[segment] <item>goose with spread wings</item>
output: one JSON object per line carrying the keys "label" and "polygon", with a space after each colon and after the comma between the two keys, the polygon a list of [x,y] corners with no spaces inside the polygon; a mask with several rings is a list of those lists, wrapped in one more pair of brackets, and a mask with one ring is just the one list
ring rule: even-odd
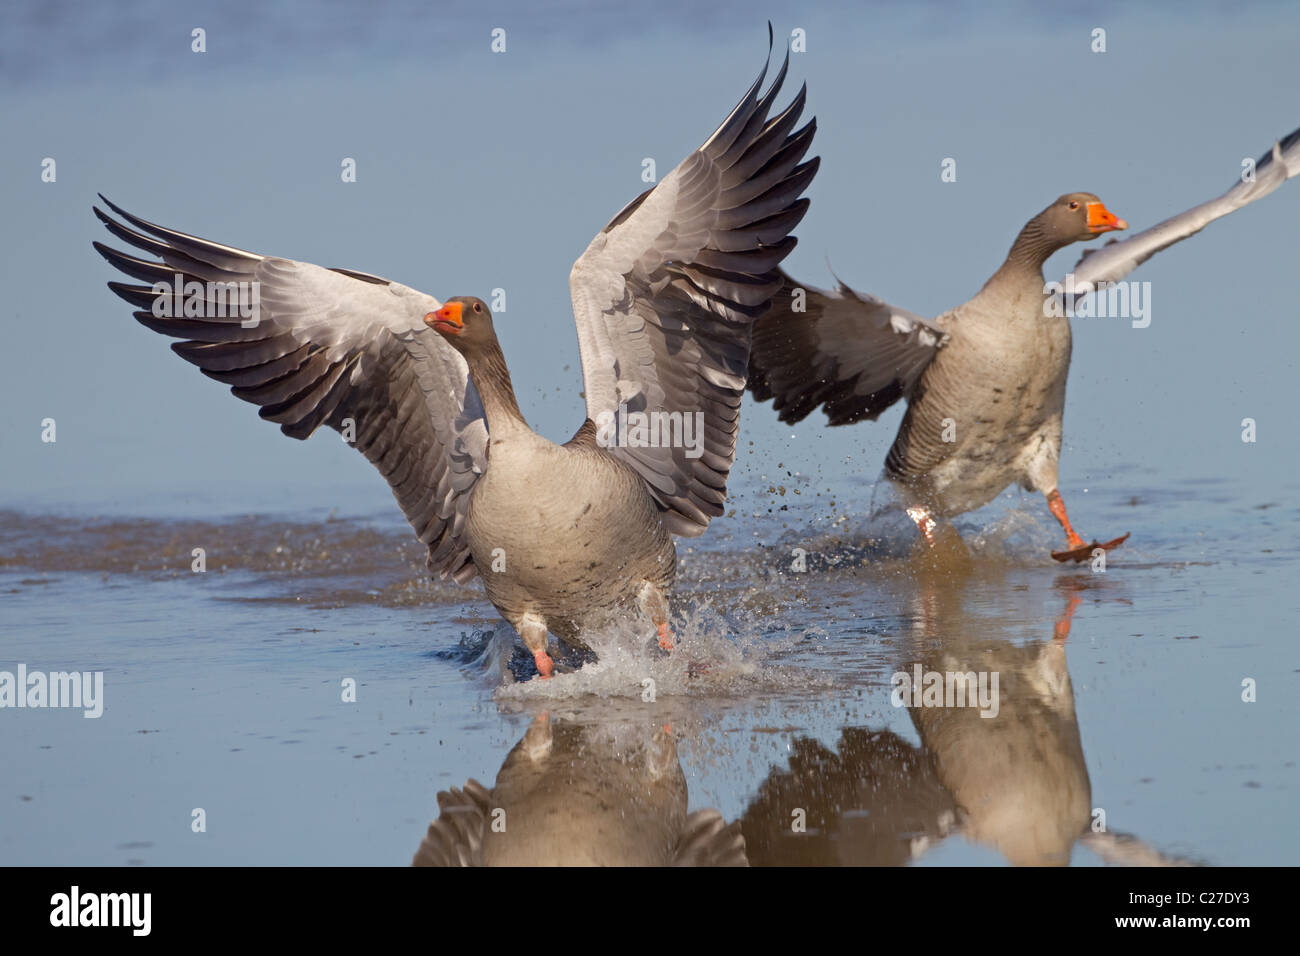
{"label": "goose with spread wings", "polygon": [[822,406],[832,426],[874,419],[901,398],[909,405],[886,460],[885,475],[900,491],[906,509],[925,539],[933,544],[937,521],[983,506],[1013,482],[1042,493],[1067,537],[1068,548],[1051,553],[1057,561],[1080,561],[1121,544],[1128,536],[1088,544],[1073,530],[1057,485],[1066,382],[1071,352],[1070,314],[1081,297],[1122,279],[1152,255],[1200,231],[1211,222],[1265,196],[1300,171],[1300,129],[1276,143],[1230,191],[1126,239],[1089,251],[1060,283],[1045,283],[1041,268],[1050,255],[1066,245],[1128,226],[1091,193],[1063,194],[1022,229],[1001,267],[972,299],[932,321],[840,284],[831,292],[807,287],[787,276],[771,310],[754,325],[749,386],[757,401],[771,400],[782,421],[795,423]]}
{"label": "goose with spread wings", "polygon": [[638,607],[656,626],[661,647],[672,648],[667,597],[677,562],[671,535],[698,536],[722,510],[734,455],[752,324],[782,285],[777,266],[796,244],[790,233],[808,208],[802,194],[817,171],[818,159],[804,160],[815,131],[815,119],[796,129],[806,99],[803,88],[783,111],[769,115],[787,71],[789,56],[765,93],[767,67],[705,144],[629,205],[598,234],[572,268],[570,287],[582,358],[587,419],[571,440],[558,446],[531,431],[520,412],[488,307],[478,298],[458,297],[445,301],[377,276],[247,252],[147,222],[110,203],[94,212],[114,237],[146,255],[129,254],[97,242],[94,248],[137,283],[108,283],[147,328],[182,340],[171,347],[294,438],[305,439],[323,424],[337,430],[379,469],[427,552],[430,571],[463,583],[479,575],[493,604],[522,637],[543,677],[553,673],[547,635],[582,646],[581,631]]}

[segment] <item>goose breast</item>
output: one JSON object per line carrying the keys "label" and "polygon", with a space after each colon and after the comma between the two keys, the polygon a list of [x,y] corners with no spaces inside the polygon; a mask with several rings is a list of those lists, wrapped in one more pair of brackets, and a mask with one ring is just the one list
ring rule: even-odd
{"label": "goose breast", "polygon": [[466,530],[469,546],[490,600],[506,614],[533,612],[545,617],[553,634],[572,641],[580,623],[590,623],[601,613],[621,609],[636,593],[626,582],[645,578],[665,590],[672,584],[676,562],[675,547],[643,480],[633,470],[598,447],[561,447],[535,436],[491,444],[489,467],[474,489]]}
{"label": "goose breast", "polygon": [[1013,481],[1036,488],[1035,475],[1042,462],[1059,458],[1062,415],[1071,349],[1071,335],[1068,318],[1044,315],[1041,294],[1009,302],[973,300],[939,322],[951,337],[950,347],[940,350],[924,373],[887,461],[887,474],[896,480],[920,486],[934,508],[947,517],[986,505]]}

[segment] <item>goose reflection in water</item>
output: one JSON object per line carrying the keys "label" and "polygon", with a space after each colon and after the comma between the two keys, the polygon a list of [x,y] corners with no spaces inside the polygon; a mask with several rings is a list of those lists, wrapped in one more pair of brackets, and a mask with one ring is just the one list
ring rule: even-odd
{"label": "goose reflection in water", "polygon": [[415,866],[609,865],[614,866],[747,866],[744,840],[738,823],[726,824],[716,809],[687,812],[687,787],[671,729],[655,725],[630,729],[626,724],[582,724],[555,719],[545,712],[535,718],[525,735],[506,757],[491,791],[476,781],[437,795],[439,812],[412,860]]}
{"label": "goose reflection in water", "polygon": [[[962,610],[962,586],[922,574],[913,628],[897,673],[976,676],[998,676],[992,708],[973,694],[963,703],[946,700],[936,706],[907,706],[921,745],[915,746],[891,731],[844,727],[836,752],[807,737],[794,740],[788,771],[774,768],[741,820],[752,865],[899,865],[917,859],[954,833],[995,850],[1014,865],[1066,865],[1079,841],[1108,862],[1148,865],[1178,865],[1186,863],[1153,850],[1129,835],[1093,831],[1092,795],[1065,652],[1074,615],[1082,599],[1073,589],[1049,639],[1017,644],[994,621],[970,638],[971,614]],[[793,813],[804,812],[803,832],[791,825]],[[913,705],[916,698],[907,693],[901,703]]]}
{"label": "goose reflection in water", "polygon": [[1066,659],[1066,643],[1080,596],[1072,593],[1050,639],[1018,644],[1001,637],[967,639],[954,624],[963,618],[960,589],[925,588],[918,597],[922,606],[913,643],[918,656],[899,670],[912,673],[918,663],[923,671],[946,675],[987,675],[999,698],[992,710],[978,706],[912,706],[908,711],[938,778],[961,810],[961,830],[968,840],[995,848],[1014,865],[1061,865],[1067,863],[1074,844],[1091,822],[1091,790],[1074,703],[1074,694]]}

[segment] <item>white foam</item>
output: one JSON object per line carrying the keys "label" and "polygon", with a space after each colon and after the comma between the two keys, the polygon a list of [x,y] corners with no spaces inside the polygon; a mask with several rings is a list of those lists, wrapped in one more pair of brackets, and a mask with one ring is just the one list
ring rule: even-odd
{"label": "white foam", "polygon": [[832,675],[773,662],[808,637],[806,632],[763,633],[756,621],[746,621],[737,613],[725,618],[706,604],[682,610],[673,621],[676,646],[670,653],[660,650],[654,633],[641,620],[627,619],[584,636],[598,659],[572,672],[557,673],[550,679],[503,684],[495,693],[498,700],[549,700],[587,695],[644,699],[652,690],[655,698],[680,695],[714,697],[745,696],[767,689],[832,685]]}

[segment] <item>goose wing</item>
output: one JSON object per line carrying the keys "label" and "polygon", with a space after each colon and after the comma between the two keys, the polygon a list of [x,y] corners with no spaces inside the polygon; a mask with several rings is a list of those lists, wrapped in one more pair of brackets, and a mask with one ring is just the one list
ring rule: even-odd
{"label": "goose wing", "polygon": [[[767,118],[788,68],[789,55],[767,93],[759,95],[766,69],[712,136],[659,183],[633,201],[598,234],[572,268],[570,287],[581,352],[588,417],[597,425],[599,443],[638,472],[664,512],[669,530],[686,537],[700,534],[723,509],[727,476],[734,461],[740,402],[745,386],[752,322],[766,310],[782,282],[776,267],[796,244],[790,232],[806,212],[809,200],[799,198],[816,173],[818,159],[801,162],[815,133],[815,120],[796,130],[806,95],[802,89],[784,111]],[[638,432],[639,423],[655,430]]]}
{"label": "goose wing", "polygon": [[772,309],[755,323],[750,359],[749,387],[756,401],[772,400],[782,422],[797,423],[821,405],[832,425],[845,425],[865,419],[874,420],[898,400],[909,395],[924,369],[947,341],[949,335],[923,317],[837,282],[835,290],[827,291],[803,285],[782,273],[783,287],[774,300]]}
{"label": "goose wing", "polygon": [[152,224],[104,200],[117,219],[96,208],[94,212],[115,238],[149,255],[143,259],[95,241],[95,249],[114,267],[142,284],[109,282],[111,290],[138,309],[133,316],[149,329],[179,339],[171,348],[210,377],[228,385],[235,396],[260,406],[260,417],[276,423],[291,438],[306,439],[322,424],[338,430],[380,470],[420,540],[428,546],[429,569],[464,583],[477,573],[462,538],[470,490],[486,464],[486,421],[463,358],[422,321],[425,314],[440,307],[434,297],[372,275],[251,253]]}
{"label": "goose wing", "polygon": [[1098,249],[1086,251],[1073,270],[1074,297],[1085,294],[1102,283],[1118,282],[1155,254],[1195,234],[1213,221],[1267,196],[1300,171],[1300,128],[1278,142],[1255,163],[1253,177],[1241,180],[1220,197],[1201,204],[1123,240],[1114,240]]}

